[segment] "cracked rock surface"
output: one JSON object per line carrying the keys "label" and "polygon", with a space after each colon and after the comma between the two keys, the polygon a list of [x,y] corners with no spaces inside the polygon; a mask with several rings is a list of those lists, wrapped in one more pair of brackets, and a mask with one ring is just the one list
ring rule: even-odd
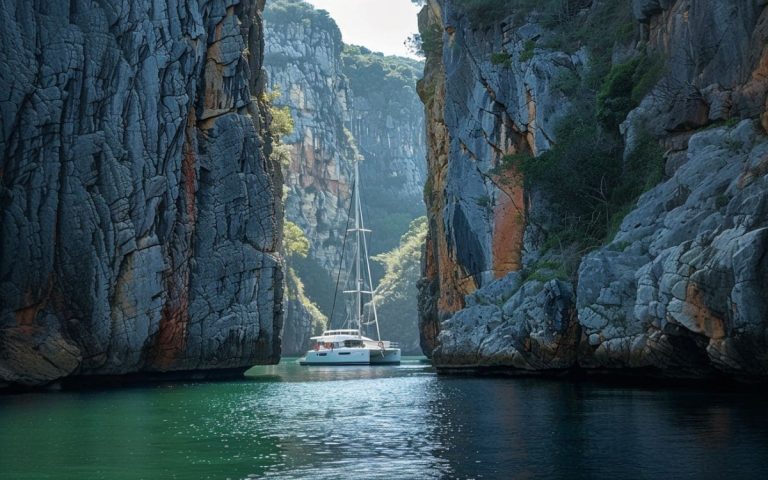
{"label": "cracked rock surface", "polygon": [[0,3],[2,50],[0,54],[0,323],[0,384],[42,385],[65,377],[198,370],[243,369],[256,363],[278,361],[283,268],[278,254],[281,177],[265,153],[265,108],[259,102],[262,50],[261,19],[262,0],[172,0],[155,4],[130,0],[51,2],[19,1]]}
{"label": "cracked rock surface", "polygon": [[[581,371],[686,378],[725,378],[751,382],[768,381],[768,110],[768,4],[748,1],[633,0],[632,5],[640,43],[670,61],[661,78],[620,126],[628,152],[648,130],[666,149],[665,179],[640,197],[610,241],[582,257],[574,278],[544,281],[524,270],[541,256],[532,219],[550,216],[537,191],[524,191],[521,182],[504,182],[492,168],[501,155],[526,147],[534,156],[558,143],[552,126],[569,107],[569,100],[551,81],[559,72],[589,68],[589,57],[583,49],[569,56],[540,42],[542,28],[534,20],[504,19],[487,28],[472,28],[454,0],[430,0],[421,15],[421,32],[434,28],[442,35],[442,50],[428,57],[421,92],[427,110],[429,231],[419,297],[422,347],[440,369],[503,368],[516,373]],[[585,2],[581,15],[590,15],[595,2]],[[501,197],[517,207],[504,212]],[[625,51],[613,46],[618,63]]]}

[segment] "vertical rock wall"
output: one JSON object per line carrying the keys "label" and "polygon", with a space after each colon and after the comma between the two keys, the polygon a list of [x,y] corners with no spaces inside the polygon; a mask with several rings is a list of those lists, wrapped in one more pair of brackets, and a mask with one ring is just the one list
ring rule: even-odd
{"label": "vertical rock wall", "polygon": [[[408,215],[410,220],[424,213],[422,197],[426,172],[425,129],[423,107],[417,96],[416,82],[421,76],[423,68],[422,62],[402,57],[389,56],[369,51],[363,47],[347,46],[343,54],[344,72],[349,80],[352,96],[350,107],[350,129],[365,161],[361,165],[361,177],[365,183],[364,200],[367,208],[368,222],[376,231],[372,239],[373,246],[387,250],[395,247],[402,231],[392,234],[386,221],[395,214]],[[396,227],[405,228],[408,222],[402,222]]]}
{"label": "vertical rock wall", "polygon": [[[312,309],[301,303],[297,288],[300,282],[306,281],[309,292],[322,292],[324,302],[332,303],[333,287],[338,271],[352,188],[353,163],[356,153],[353,139],[348,132],[350,94],[347,80],[342,71],[341,53],[343,46],[338,26],[325,14],[302,1],[273,1],[265,10],[265,68],[268,74],[268,88],[281,94],[274,102],[277,106],[289,106],[294,124],[294,131],[280,140],[291,148],[291,163],[286,167],[285,217],[303,231],[310,243],[308,256],[296,265],[290,265],[296,272],[294,280],[288,282],[287,308],[283,333],[287,355],[300,355],[306,351],[313,324]],[[314,318],[315,325],[321,321]]]}
{"label": "vertical rock wall", "polygon": [[337,271],[340,249],[344,234],[351,191],[352,162],[354,157],[352,138],[345,134],[345,125],[349,120],[350,93],[347,80],[342,71],[341,54],[343,46],[338,28],[328,16],[302,2],[277,2],[267,9],[265,30],[266,44],[265,67],[268,74],[270,88],[282,92],[275,104],[290,106],[294,124],[294,132],[281,140],[292,148],[291,163],[287,170],[286,218],[297,224],[306,234],[310,243],[310,254],[329,274]]}
{"label": "vertical rock wall", "polygon": [[[500,153],[528,152],[535,157],[557,145],[554,124],[568,113],[571,104],[563,78],[588,76],[594,60],[584,47],[569,55],[553,47],[545,21],[534,9],[474,26],[456,0],[431,0],[422,14],[422,35],[435,31],[443,43],[429,52],[421,94],[427,113],[429,179],[426,191],[430,227],[424,263],[420,297],[422,346],[439,368],[500,368],[517,373],[562,372],[578,368],[595,372],[627,372],[678,377],[723,377],[763,382],[768,374],[767,303],[768,267],[765,263],[766,197],[766,130],[768,9],[764,2],[668,1],[636,0],[632,2],[637,36],[631,45],[614,44],[607,66],[619,66],[641,53],[666,59],[660,78],[621,124],[626,158],[648,134],[665,149],[664,180],[641,196],[607,244],[584,253],[578,272],[570,279],[540,279],[526,268],[541,255],[541,226],[533,222],[559,213],[547,212],[546,191],[522,190],[520,179],[511,183],[521,190],[503,188],[505,181],[489,188]],[[597,14],[604,1],[572,2],[582,18]],[[498,199],[505,191],[520,211],[499,211]]]}
{"label": "vertical rock wall", "polygon": [[[554,125],[568,104],[568,99],[549,86],[559,72],[575,69],[585,62],[583,52],[571,55],[560,52],[550,52],[521,60],[527,43],[541,35],[536,26],[515,30],[502,21],[487,29],[473,29],[465,15],[449,1],[430,0],[420,15],[421,36],[437,38],[441,45],[428,47],[425,75],[420,85],[420,95],[427,108],[428,175],[425,195],[430,225],[424,260],[424,278],[421,283],[420,306],[422,345],[426,354],[431,354],[440,322],[464,306],[464,296],[522,266],[527,210],[521,184],[515,172],[498,168],[504,155],[527,152],[533,154],[546,150],[552,143]],[[509,52],[507,62],[491,62],[492,54],[503,51]]]}
{"label": "vertical rock wall", "polygon": [[[299,0],[274,0],[265,11],[266,67],[270,87],[282,93],[274,104],[290,107],[295,126],[293,133],[280,140],[292,148],[291,163],[286,169],[286,218],[300,226],[310,242],[310,252],[307,259],[293,259],[293,268],[322,312],[330,317],[342,246],[347,225],[353,161],[360,158],[366,228],[372,229],[368,246],[372,255],[395,248],[413,219],[423,214],[421,200],[424,177],[424,116],[414,88],[420,62],[374,53],[360,47],[343,45],[339,28],[326,12]],[[300,297],[291,292],[285,326],[285,338],[308,339],[311,314],[293,299]],[[343,317],[343,300],[340,294],[336,305],[335,322]],[[307,345],[296,343],[286,351],[296,354],[303,353]],[[416,332],[405,332],[403,337],[415,336]],[[342,287],[346,270],[342,269]]]}
{"label": "vertical rock wall", "polygon": [[3,153],[0,168],[0,384],[40,385],[67,376],[198,370],[244,369],[255,363],[278,361],[283,269],[278,255],[281,176],[266,154],[264,108],[256,99],[261,91],[262,32],[260,0],[162,2],[72,0],[63,2],[4,1],[0,6],[2,20],[0,148]]}

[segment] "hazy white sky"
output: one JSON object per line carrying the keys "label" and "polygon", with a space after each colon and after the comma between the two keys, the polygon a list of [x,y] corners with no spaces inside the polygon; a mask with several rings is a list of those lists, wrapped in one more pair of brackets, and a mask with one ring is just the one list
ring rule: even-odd
{"label": "hazy white sky", "polygon": [[327,10],[338,25],[342,33],[344,43],[362,45],[374,51],[378,51],[390,55],[413,56],[405,47],[403,43],[409,35],[417,32],[417,14],[420,9],[409,0],[305,0],[317,8]]}

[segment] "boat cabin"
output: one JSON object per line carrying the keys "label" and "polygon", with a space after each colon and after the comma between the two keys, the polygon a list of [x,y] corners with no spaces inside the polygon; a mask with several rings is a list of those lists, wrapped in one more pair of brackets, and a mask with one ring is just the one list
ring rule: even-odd
{"label": "boat cabin", "polygon": [[356,329],[338,329],[336,330],[328,330],[323,332],[322,336],[333,336],[342,335],[361,336],[360,330]]}
{"label": "boat cabin", "polygon": [[327,330],[320,336],[310,338],[314,343],[313,350],[329,350],[341,348],[365,348],[367,342],[373,341],[367,337],[362,336],[359,330],[355,329],[343,329],[339,330]]}

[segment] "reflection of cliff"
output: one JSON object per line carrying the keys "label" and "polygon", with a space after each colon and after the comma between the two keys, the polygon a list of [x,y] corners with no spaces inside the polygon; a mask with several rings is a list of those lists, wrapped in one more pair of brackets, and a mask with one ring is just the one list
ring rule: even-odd
{"label": "reflection of cliff", "polygon": [[85,2],[24,2],[4,7],[2,91],[4,98],[0,178],[0,384],[41,385],[63,377],[170,371],[244,369],[258,362],[275,362],[280,357],[278,333],[281,323],[282,269],[276,252],[279,234],[280,174],[261,150],[265,144],[263,105],[253,100],[260,92],[262,43],[260,1],[204,2],[201,7],[171,0],[164,9],[150,10],[141,2],[120,2],[109,7]]}
{"label": "reflection of cliff", "polygon": [[496,3],[485,9],[453,0],[431,0],[420,17],[428,58],[420,91],[427,113],[429,175],[425,191],[430,225],[420,295],[422,346],[440,366],[496,366],[526,371],[568,369],[578,366],[590,369],[642,369],[667,375],[763,377],[768,371],[765,318],[768,312],[764,233],[768,212],[763,207],[766,189],[766,74],[767,9],[750,2],[663,2],[635,0],[631,8],[612,2],[520,2],[516,11]]}
{"label": "reflection of cliff", "polygon": [[[369,245],[372,255],[395,248],[412,220],[421,214],[421,185],[423,181],[423,114],[415,92],[415,82],[422,65],[415,61],[373,53],[362,48],[342,45],[339,29],[326,13],[298,0],[281,0],[270,3],[265,13],[267,42],[265,61],[271,88],[280,90],[281,96],[275,103],[290,107],[295,125],[294,133],[282,140],[292,147],[292,160],[286,172],[286,218],[299,226],[310,240],[310,253],[306,259],[292,259],[292,266],[305,285],[307,297],[315,302],[324,314],[330,315],[341,247],[347,219],[352,161],[357,157],[362,157],[361,180],[364,185],[363,198],[367,227],[373,230]],[[291,329],[306,329],[306,311],[294,305],[286,318],[285,331],[289,336],[306,337]],[[404,336],[416,336],[415,329]]]}

